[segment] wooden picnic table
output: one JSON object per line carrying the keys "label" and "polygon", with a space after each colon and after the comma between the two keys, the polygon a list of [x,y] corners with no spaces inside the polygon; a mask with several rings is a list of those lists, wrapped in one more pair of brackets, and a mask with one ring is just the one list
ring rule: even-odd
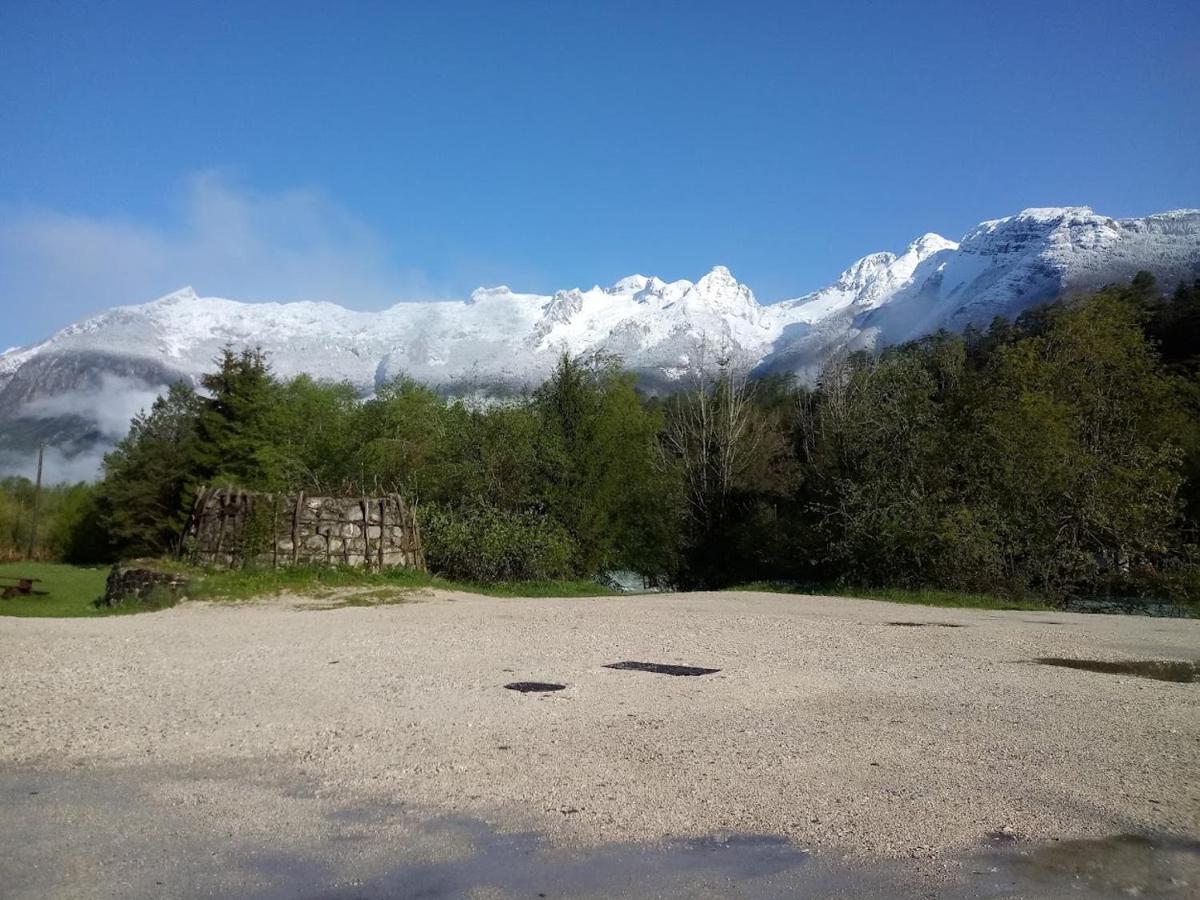
{"label": "wooden picnic table", "polygon": [[42,581],[38,578],[23,576],[0,576],[0,580],[14,582],[16,583],[4,588],[0,596],[5,599],[17,596],[25,596],[34,595],[45,596],[48,592],[34,590],[33,585]]}

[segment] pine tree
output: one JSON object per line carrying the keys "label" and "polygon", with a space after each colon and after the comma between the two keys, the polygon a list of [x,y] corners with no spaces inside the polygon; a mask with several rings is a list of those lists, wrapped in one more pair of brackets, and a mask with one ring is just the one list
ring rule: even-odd
{"label": "pine tree", "polygon": [[270,413],[277,389],[264,353],[258,348],[242,350],[239,354],[225,347],[215,372],[202,376],[201,383],[210,396],[202,399],[196,425],[192,471],[193,477],[205,482],[226,482],[251,487],[262,486],[266,474],[261,452],[270,442]]}
{"label": "pine tree", "polygon": [[180,382],[170,387],[167,395],[155,400],[149,412],[135,416],[129,433],[104,460],[104,476],[99,487],[99,516],[116,556],[157,555],[176,552],[189,513],[195,482],[196,425],[201,401],[188,385]]}

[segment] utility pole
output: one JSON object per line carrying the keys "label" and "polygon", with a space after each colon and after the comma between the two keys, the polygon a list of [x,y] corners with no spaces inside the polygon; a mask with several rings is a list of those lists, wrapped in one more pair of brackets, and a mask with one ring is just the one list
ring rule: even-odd
{"label": "utility pole", "polygon": [[33,503],[32,518],[27,557],[32,561],[36,543],[40,506],[40,499],[43,471],[43,464],[45,445],[44,441],[39,444],[38,459]]}

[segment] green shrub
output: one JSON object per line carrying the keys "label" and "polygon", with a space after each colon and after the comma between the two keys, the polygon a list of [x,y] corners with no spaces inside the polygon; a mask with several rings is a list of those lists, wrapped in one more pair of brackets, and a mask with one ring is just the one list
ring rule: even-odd
{"label": "green shrub", "polygon": [[1095,594],[1122,600],[1164,603],[1200,608],[1200,545],[1186,545],[1179,552],[1166,557],[1110,574],[1101,584]]}
{"label": "green shrub", "polygon": [[153,611],[171,608],[177,605],[180,600],[180,591],[161,585],[155,585],[143,597],[125,604],[130,610],[147,611]]}
{"label": "green shrub", "polygon": [[577,551],[563,526],[548,517],[532,513],[507,511],[484,505],[474,505],[457,509],[435,506],[426,507],[420,513],[420,525],[428,564],[432,570],[450,577],[482,582],[507,581],[546,581],[566,578],[572,574],[571,561]]}

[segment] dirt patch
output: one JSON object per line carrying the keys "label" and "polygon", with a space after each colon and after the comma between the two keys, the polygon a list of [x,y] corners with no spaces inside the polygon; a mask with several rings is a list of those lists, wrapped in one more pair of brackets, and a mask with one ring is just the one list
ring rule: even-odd
{"label": "dirt patch", "polygon": [[311,593],[291,604],[294,609],[301,611],[324,611],[354,607],[370,607],[418,603],[427,598],[420,595],[420,592],[412,589],[383,587],[364,591],[334,589]]}

